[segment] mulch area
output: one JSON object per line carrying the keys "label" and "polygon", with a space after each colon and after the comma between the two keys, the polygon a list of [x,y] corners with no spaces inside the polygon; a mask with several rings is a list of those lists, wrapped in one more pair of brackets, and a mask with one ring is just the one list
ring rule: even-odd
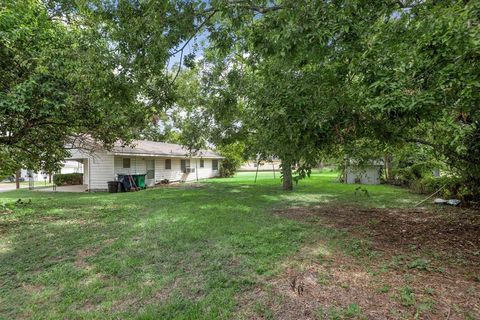
{"label": "mulch area", "polygon": [[345,230],[357,236],[370,239],[375,250],[397,254],[402,251],[420,251],[424,249],[431,250],[445,254],[449,257],[462,255],[466,258],[466,262],[480,267],[480,211],[465,209],[445,207],[441,207],[430,209],[421,208],[417,209],[371,209],[342,206],[318,206],[311,208],[298,208],[274,211],[274,214],[281,215],[292,219],[307,220],[318,217],[323,225]]}
{"label": "mulch area", "polygon": [[[383,319],[480,319],[480,211],[445,207],[425,209],[371,209],[342,206],[323,206],[275,210],[273,214],[301,221],[318,227],[344,230],[354,238],[368,240],[371,250],[379,254],[372,257],[353,257],[346,254],[340,249],[318,258],[322,248],[328,248],[328,239],[315,238],[296,255],[284,263],[284,273],[269,279],[260,287],[239,297],[240,304],[254,305],[261,301],[271,310],[275,319],[327,319],[337,312],[338,318],[347,317],[348,313],[343,313],[352,304],[358,305],[362,315],[350,315],[354,318]],[[263,317],[254,312],[243,316],[254,319]],[[424,264],[419,267],[414,262],[419,260]]]}

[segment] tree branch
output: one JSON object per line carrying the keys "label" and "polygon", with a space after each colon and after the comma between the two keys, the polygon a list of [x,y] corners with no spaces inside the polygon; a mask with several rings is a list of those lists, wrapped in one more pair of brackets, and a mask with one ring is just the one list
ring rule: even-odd
{"label": "tree branch", "polygon": [[408,143],[415,143],[425,145],[437,150],[441,151],[445,156],[449,156],[449,157],[458,159],[459,160],[471,163],[476,163],[471,161],[468,157],[463,156],[459,154],[455,151],[450,148],[449,147],[434,143],[423,139],[417,138],[404,138],[403,140]]}
{"label": "tree branch", "polygon": [[195,29],[194,33],[188,38],[181,48],[169,54],[172,56],[178,53],[183,52],[186,47],[190,42],[198,33],[203,27],[217,12],[217,10],[213,10],[205,19],[205,20],[201,22],[199,26]]}

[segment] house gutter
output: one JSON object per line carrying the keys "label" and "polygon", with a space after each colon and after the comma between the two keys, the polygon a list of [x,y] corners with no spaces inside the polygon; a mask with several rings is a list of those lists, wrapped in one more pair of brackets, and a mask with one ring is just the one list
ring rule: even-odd
{"label": "house gutter", "polygon": [[174,158],[185,159],[194,158],[215,159],[224,159],[224,157],[218,156],[193,156],[189,157],[188,155],[183,155],[162,154],[158,154],[138,153],[125,153],[113,152],[113,155],[118,156],[127,156],[148,157],[159,157]]}

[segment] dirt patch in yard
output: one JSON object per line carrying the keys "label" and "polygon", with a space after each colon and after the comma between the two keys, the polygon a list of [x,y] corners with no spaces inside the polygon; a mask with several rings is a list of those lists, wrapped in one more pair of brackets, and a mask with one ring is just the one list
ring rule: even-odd
{"label": "dirt patch in yard", "polygon": [[77,268],[82,269],[89,270],[93,267],[86,261],[86,259],[95,255],[102,249],[100,248],[84,248],[86,249],[81,249],[77,251],[76,258],[74,264]]}
{"label": "dirt patch in yard", "polygon": [[280,210],[273,212],[276,214],[313,223],[319,223],[323,226],[344,230],[353,235],[371,240],[373,248],[387,254],[397,254],[404,251],[411,253],[426,250],[434,251],[442,254],[441,259],[462,256],[466,258],[464,263],[480,266],[480,212],[471,210],[450,208],[428,209],[369,209],[350,207],[319,206],[311,208],[296,208],[288,210]]}
{"label": "dirt patch in yard", "polygon": [[284,271],[279,275],[266,280],[261,286],[238,297],[240,303],[250,307],[242,308],[242,316],[255,319],[272,317],[276,319],[344,319],[348,318],[391,319],[480,319],[480,212],[454,208],[426,209],[372,209],[338,206],[319,206],[273,211],[275,215],[286,217],[307,223],[314,230],[312,238],[296,255],[284,263]]}

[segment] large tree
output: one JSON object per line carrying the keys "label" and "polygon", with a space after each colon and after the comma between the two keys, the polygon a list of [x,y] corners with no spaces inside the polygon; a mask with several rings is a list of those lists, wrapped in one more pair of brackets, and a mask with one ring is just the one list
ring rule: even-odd
{"label": "large tree", "polygon": [[216,22],[211,28],[211,61],[217,66],[209,72],[215,81],[209,81],[213,92],[212,99],[222,101],[215,106],[218,125],[226,120],[223,126],[225,133],[230,127],[236,136],[242,130],[252,137],[258,152],[280,157],[283,161],[284,187],[290,190],[289,173],[292,163],[298,167],[300,177],[307,173],[312,164],[325,155],[360,156],[364,145],[369,149],[376,145],[382,151],[408,144],[429,146],[467,181],[472,181],[472,188],[479,185],[478,119],[479,93],[479,6],[477,1],[385,1],[380,4],[367,1],[286,1],[276,3],[261,1],[211,2],[220,8]]}
{"label": "large tree", "polygon": [[[247,139],[252,152],[262,158],[279,157],[282,161],[283,188],[290,191],[293,187],[292,168],[296,168],[297,179],[309,174],[310,170],[325,154],[332,155],[337,144],[343,144],[346,138],[353,139],[352,135],[346,135],[355,120],[352,76],[350,72],[350,63],[359,52],[359,35],[363,34],[376,19],[384,13],[386,7],[354,2],[283,1],[278,4],[263,2],[240,2],[234,7],[222,12],[217,27],[212,27],[211,40],[214,44],[207,56],[215,66],[211,68],[208,84],[211,88],[213,100],[220,100],[215,106],[216,122],[226,131]],[[227,111],[222,105],[232,106]]]}
{"label": "large tree", "polygon": [[371,28],[371,32],[361,37],[365,47],[362,55],[355,61],[353,71],[356,75],[355,82],[359,90],[357,112],[363,125],[358,127],[361,134],[370,136],[373,131],[376,137],[395,144],[410,144],[429,148],[436,154],[436,158],[446,162],[450,170],[462,177],[466,186],[476,195],[480,195],[480,16],[480,4],[476,1],[427,1],[413,3],[402,10],[397,10],[394,15],[381,17]]}
{"label": "large tree", "polygon": [[54,171],[67,155],[66,145],[76,144],[85,139],[94,139],[108,148],[117,140],[129,141],[152,122],[172,103],[173,76],[168,67],[168,62],[178,48],[195,30],[195,13],[190,3],[179,1],[143,1],[45,0],[0,0],[0,168],[4,171],[10,173],[21,167]]}

